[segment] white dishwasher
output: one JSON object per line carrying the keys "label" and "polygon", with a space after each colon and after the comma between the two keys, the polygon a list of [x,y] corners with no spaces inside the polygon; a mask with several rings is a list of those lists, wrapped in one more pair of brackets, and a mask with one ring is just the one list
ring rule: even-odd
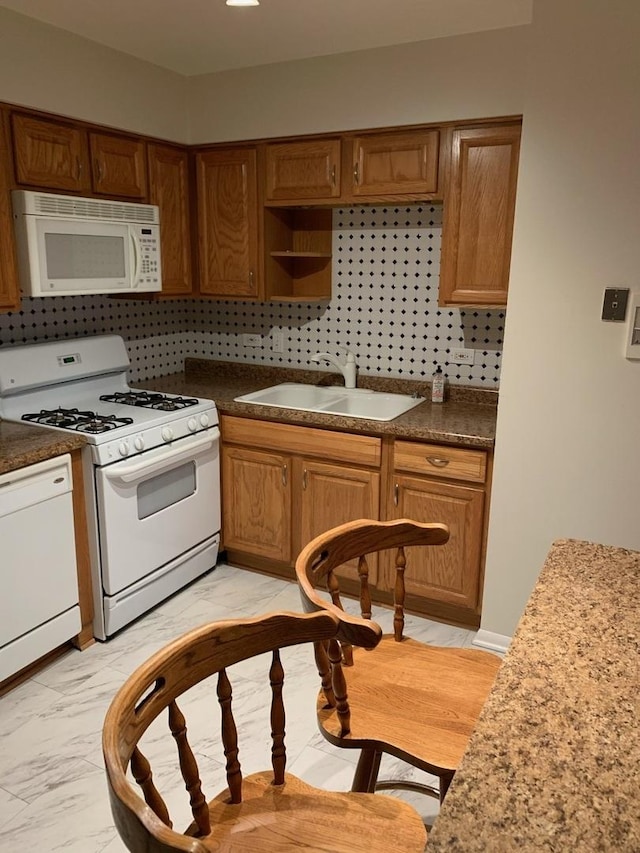
{"label": "white dishwasher", "polygon": [[76,563],[72,497],[71,459],[68,454],[0,475],[0,640],[0,682],[76,635],[81,629]]}

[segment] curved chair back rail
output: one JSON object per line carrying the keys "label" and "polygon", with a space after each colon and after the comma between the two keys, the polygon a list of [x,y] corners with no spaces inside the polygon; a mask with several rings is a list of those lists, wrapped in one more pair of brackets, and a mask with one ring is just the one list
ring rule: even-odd
{"label": "curved chair back rail", "polygon": [[[371,599],[369,591],[367,555],[384,550],[396,549],[395,563],[396,577],[394,588],[394,601],[396,613],[394,623],[396,639],[401,639],[404,626],[404,571],[406,563],[404,548],[412,546],[431,546],[445,544],[449,538],[449,531],[446,525],[438,523],[421,523],[407,519],[383,522],[361,519],[338,526],[315,538],[302,550],[296,562],[295,570],[304,612],[333,612],[341,621],[340,640],[358,646],[362,645],[358,638],[361,620],[344,612],[340,598],[339,583],[334,573],[335,569],[354,559],[358,559],[358,573],[360,581],[360,606],[362,619],[371,620]],[[325,582],[332,599],[332,604],[320,595],[315,588]]]}
{"label": "curved chair back rail", "polygon": [[[301,552],[295,566],[304,611],[330,613],[341,622],[335,638],[314,643],[321,688],[317,701],[317,719],[322,736],[338,747],[362,750],[351,790],[372,791],[392,787],[410,787],[443,798],[462,756],[501,661],[489,652],[471,649],[441,648],[416,641],[404,635],[406,548],[443,546],[447,543],[450,534],[445,524],[425,524],[406,519],[384,522],[363,519],[343,524],[316,537]],[[379,628],[371,619],[372,612],[367,559],[371,554],[395,548],[395,566],[393,636],[385,635],[372,651],[364,651],[358,637],[363,625]],[[382,753],[396,756],[414,767],[437,776],[440,781],[435,789],[411,782],[377,782]],[[340,567],[357,558],[361,618],[345,613],[340,596]],[[317,591],[315,587],[326,587],[331,600]]]}
{"label": "curved chair back rail", "polygon": [[[400,822],[405,849],[417,852],[423,849],[426,838],[425,828],[414,809],[385,796],[323,792],[286,773],[284,671],[279,649],[295,645],[328,642],[335,638],[340,621],[331,613],[300,614],[276,613],[252,619],[218,622],[196,628],[159,651],[133,673],[114,698],[107,713],[103,731],[103,750],[112,811],[119,834],[130,851],[147,853],[235,851],[263,851],[270,853],[299,847],[309,851],[384,851],[381,839]],[[227,669],[234,664],[270,652],[272,660],[265,665],[265,674],[270,684],[271,771],[257,773],[243,779],[239,758],[240,735],[232,710],[233,690]],[[206,799],[194,750],[188,741],[186,720],[176,701],[191,688],[215,674],[220,712],[221,759],[226,763],[227,789],[210,801]],[[155,782],[149,761],[140,749],[140,740],[155,720],[165,713],[180,773],[187,793],[194,822],[183,832],[175,831],[167,806]],[[365,624],[360,638],[371,646],[378,640],[377,633]],[[139,795],[127,775],[128,768],[143,794]],[[337,826],[331,825],[331,816],[341,816]]]}

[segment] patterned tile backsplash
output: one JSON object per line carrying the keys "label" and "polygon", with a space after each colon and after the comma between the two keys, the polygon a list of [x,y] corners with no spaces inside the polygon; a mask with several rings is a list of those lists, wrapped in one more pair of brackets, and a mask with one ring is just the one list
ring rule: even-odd
{"label": "patterned tile backsplash", "polygon": [[[333,295],[331,301],[319,303],[263,303],[236,301],[178,300],[151,302],[102,297],[66,297],[24,298],[21,311],[0,315],[0,345],[13,345],[99,334],[120,334],[125,338],[131,361],[130,381],[134,383],[182,370],[186,355],[222,360],[309,368],[309,357],[317,351],[340,352],[340,346],[354,350],[360,373],[418,379],[429,378],[438,364],[451,383],[498,388],[505,317],[503,310],[443,309],[437,305],[442,218],[441,205],[422,206],[346,208],[333,211]],[[449,364],[449,353],[454,348],[474,349],[474,365]],[[242,335],[260,335],[262,347],[246,346]],[[273,349],[280,332],[283,352]]]}

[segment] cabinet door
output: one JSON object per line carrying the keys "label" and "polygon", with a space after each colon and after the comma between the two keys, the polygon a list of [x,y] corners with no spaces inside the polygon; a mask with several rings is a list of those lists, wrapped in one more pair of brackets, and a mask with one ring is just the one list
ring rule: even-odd
{"label": "cabinet door", "polygon": [[64,191],[87,191],[90,187],[90,179],[87,141],[85,131],[70,124],[38,119],[28,115],[13,113],[11,118],[12,124],[15,170],[17,183]]}
{"label": "cabinet door", "polygon": [[257,177],[256,154],[254,149],[231,149],[198,153],[196,162],[197,176],[200,276],[200,292],[204,295],[258,298],[260,294],[258,277],[257,222]]}
{"label": "cabinet door", "polygon": [[324,140],[268,144],[266,151],[266,201],[328,200],[340,197],[340,158],[341,144],[339,139],[322,139]]}
{"label": "cabinet door", "polygon": [[186,150],[164,145],[148,144],[149,198],[151,203],[158,205],[160,213],[162,279],[162,294],[188,295],[192,292],[190,220],[189,209],[188,154]]}
{"label": "cabinet door", "polygon": [[352,192],[354,197],[400,195],[428,196],[438,192],[439,130],[429,130],[403,133],[393,133],[356,137],[353,141],[353,181]]}
{"label": "cabinet door", "polygon": [[[376,472],[358,469],[340,465],[331,465],[304,459],[302,464],[301,535],[300,549],[316,536],[340,524],[362,518],[379,519],[379,491],[380,475]],[[378,574],[377,554],[368,559],[370,584],[377,584]],[[337,573],[354,580],[358,580],[357,559],[343,568],[347,570]]]}
{"label": "cabinet door", "polygon": [[481,305],[505,306],[507,300],[521,127],[515,124],[492,127],[458,129],[453,131],[450,168],[445,197],[440,280],[440,305]]}
{"label": "cabinet door", "polygon": [[287,456],[266,452],[223,446],[222,452],[223,526],[223,547],[291,564],[291,492],[290,481],[291,461]]}
{"label": "cabinet door", "polygon": [[142,199],[147,198],[147,184],[145,143],[137,139],[103,134],[89,133],[93,188],[96,193]]}
{"label": "cabinet door", "polygon": [[17,273],[13,223],[9,188],[10,184],[10,166],[8,140],[8,131],[5,114],[0,112],[0,310],[7,310],[20,309],[20,296]]}
{"label": "cabinet door", "polygon": [[[418,477],[395,476],[393,481],[394,495],[393,518],[410,518],[422,522],[440,522],[449,526],[450,538],[446,545],[418,549],[408,548],[406,553],[407,565],[405,573],[406,592],[423,598],[473,609],[478,605],[483,519],[484,489],[449,484]],[[393,582],[389,576],[389,586]]]}

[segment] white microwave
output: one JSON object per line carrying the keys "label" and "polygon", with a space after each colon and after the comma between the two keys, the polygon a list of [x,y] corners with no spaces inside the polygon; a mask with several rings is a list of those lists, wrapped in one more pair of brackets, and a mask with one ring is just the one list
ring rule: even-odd
{"label": "white microwave", "polygon": [[24,295],[33,297],[98,294],[120,294],[160,291],[162,286],[161,271],[159,209],[154,205],[132,203],[13,190],[12,195],[20,281]]}

